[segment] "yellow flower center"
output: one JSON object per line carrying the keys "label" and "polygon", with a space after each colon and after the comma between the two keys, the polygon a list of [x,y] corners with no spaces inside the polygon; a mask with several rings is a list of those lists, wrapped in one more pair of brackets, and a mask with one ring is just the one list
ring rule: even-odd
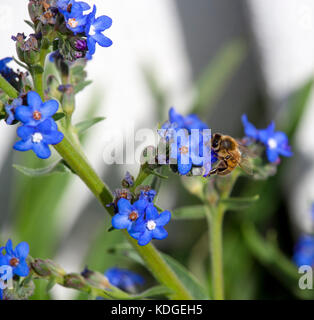
{"label": "yellow flower center", "polygon": [[78,25],[78,23],[75,18],[70,18],[68,21],[68,25],[72,28],[76,28]]}

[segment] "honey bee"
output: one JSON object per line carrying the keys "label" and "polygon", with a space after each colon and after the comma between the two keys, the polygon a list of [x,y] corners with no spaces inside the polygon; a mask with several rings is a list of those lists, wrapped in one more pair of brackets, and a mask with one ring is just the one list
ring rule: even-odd
{"label": "honey bee", "polygon": [[249,151],[246,147],[241,144],[236,140],[230,136],[226,135],[223,135],[219,133],[215,133],[211,140],[211,148],[215,153],[218,159],[217,165],[210,171],[210,176],[215,174],[220,175],[226,175],[230,173],[238,166],[239,166],[247,173],[251,175],[253,174],[253,171],[251,163],[249,160],[249,157],[255,157],[255,155]]}

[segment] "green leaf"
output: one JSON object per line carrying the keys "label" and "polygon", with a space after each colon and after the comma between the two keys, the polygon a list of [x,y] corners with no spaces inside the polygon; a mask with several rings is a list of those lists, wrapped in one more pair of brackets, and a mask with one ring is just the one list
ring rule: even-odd
{"label": "green leaf", "polygon": [[62,162],[58,161],[53,163],[47,167],[37,169],[31,168],[26,167],[15,164],[13,164],[13,167],[25,175],[31,177],[39,177],[46,176],[58,173],[67,173],[71,172]]}
{"label": "green leaf", "polygon": [[225,205],[227,210],[240,210],[245,209],[249,207],[257,201],[259,200],[259,195],[254,195],[256,196],[250,197],[235,198],[229,197],[231,198],[223,199],[219,200],[219,202]]}
{"label": "green leaf", "polygon": [[63,112],[60,112],[56,113],[54,116],[53,114],[53,118],[56,122],[57,121],[65,117],[65,113]]}
{"label": "green leaf", "polygon": [[92,83],[91,79],[86,81],[79,82],[76,86],[75,84],[74,90],[75,94],[76,94],[81,91],[86,87]]}
{"label": "green leaf", "polygon": [[171,257],[165,254],[162,254],[163,257],[172,269],[183,284],[193,297],[197,300],[208,300],[209,298],[205,290],[195,277],[194,275],[189,272],[186,268],[177,261]]}
{"label": "green leaf", "polygon": [[34,30],[35,30],[34,24],[30,21],[28,20],[24,20],[24,22],[28,25]]}
{"label": "green leaf", "polygon": [[106,119],[104,118],[106,117],[97,117],[83,121],[79,123],[75,126],[79,135],[83,134],[86,131],[91,127],[96,124]]}
{"label": "green leaf", "polygon": [[175,209],[173,212],[173,216],[172,214],[173,219],[201,219],[205,217],[205,207],[202,205],[195,205],[193,206],[187,206]]}
{"label": "green leaf", "polygon": [[208,108],[213,106],[223,93],[224,90],[229,80],[235,73],[246,56],[247,50],[245,43],[240,39],[236,39],[226,44],[216,55],[205,70],[202,76],[198,82],[196,90],[197,90],[198,94],[194,103],[193,109],[192,113],[197,113],[206,110],[208,113]]}
{"label": "green leaf", "polygon": [[164,286],[155,286],[137,295],[133,295],[129,298],[134,299],[141,299],[152,298],[162,296],[170,295],[172,291],[168,288]]}

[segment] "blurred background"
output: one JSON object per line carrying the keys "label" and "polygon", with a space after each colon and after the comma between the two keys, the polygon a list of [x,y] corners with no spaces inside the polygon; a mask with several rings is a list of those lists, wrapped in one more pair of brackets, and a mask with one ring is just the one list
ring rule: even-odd
{"label": "blurred background", "polygon": [[[224,231],[225,282],[227,299],[266,299],[309,298],[297,289],[298,278],[290,265],[293,249],[299,235],[312,232],[311,204],[314,198],[314,141],[313,137],[314,103],[312,92],[312,80],[314,68],[314,3],[310,0],[196,0],[161,0],[157,1],[133,0],[85,0],[90,4],[97,4],[98,15],[106,14],[113,19],[113,26],[105,33],[115,43],[109,49],[98,48],[94,58],[87,66],[88,76],[94,83],[77,97],[76,121],[93,116],[105,116],[106,120],[89,131],[84,140],[84,148],[92,164],[112,189],[118,188],[127,169],[136,176],[139,165],[106,165],[103,160],[103,152],[107,142],[114,139],[115,132],[123,132],[131,122],[137,128],[153,128],[167,119],[167,111],[172,105],[181,113],[197,112],[213,130],[240,137],[244,134],[240,119],[244,112],[258,128],[265,128],[272,119],[276,121],[277,129],[287,130],[295,156],[283,161],[277,175],[266,181],[252,183],[244,179],[240,181],[234,193],[249,195],[260,194],[261,200],[245,212],[227,214]],[[80,271],[86,265],[101,272],[112,266],[130,268],[143,274],[149,283],[153,281],[147,271],[125,256],[112,253],[111,247],[124,241],[119,232],[108,233],[110,220],[85,186],[75,177],[68,175],[58,175],[42,178],[31,178],[24,176],[12,167],[13,163],[34,167],[47,165],[28,153],[22,154],[13,151],[12,146],[16,139],[15,128],[0,122],[0,240],[2,244],[9,237],[15,241],[26,241],[30,244],[32,256],[55,259],[68,271]],[[178,259],[203,283],[208,281],[207,233],[204,220],[173,220],[168,228],[169,238],[156,244],[160,249]],[[0,6],[0,58],[15,55],[15,44],[10,37],[19,32],[31,33],[30,28],[22,21],[28,18],[26,0],[2,0]],[[161,207],[171,209],[198,202],[180,184],[180,178],[170,174],[169,183],[163,183],[158,201]],[[71,290],[56,287],[48,294],[55,299],[68,299],[76,297],[77,293]],[[44,283],[38,283],[34,298],[48,298]],[[11,62],[10,67],[18,68]]]}

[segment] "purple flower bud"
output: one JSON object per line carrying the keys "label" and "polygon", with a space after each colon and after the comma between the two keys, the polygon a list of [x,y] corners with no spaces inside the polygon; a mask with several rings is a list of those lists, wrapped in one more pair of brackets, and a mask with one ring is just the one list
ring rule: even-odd
{"label": "purple flower bud", "polygon": [[75,47],[77,50],[82,51],[86,51],[87,49],[87,44],[86,40],[82,39],[78,39],[77,41],[76,39]]}

